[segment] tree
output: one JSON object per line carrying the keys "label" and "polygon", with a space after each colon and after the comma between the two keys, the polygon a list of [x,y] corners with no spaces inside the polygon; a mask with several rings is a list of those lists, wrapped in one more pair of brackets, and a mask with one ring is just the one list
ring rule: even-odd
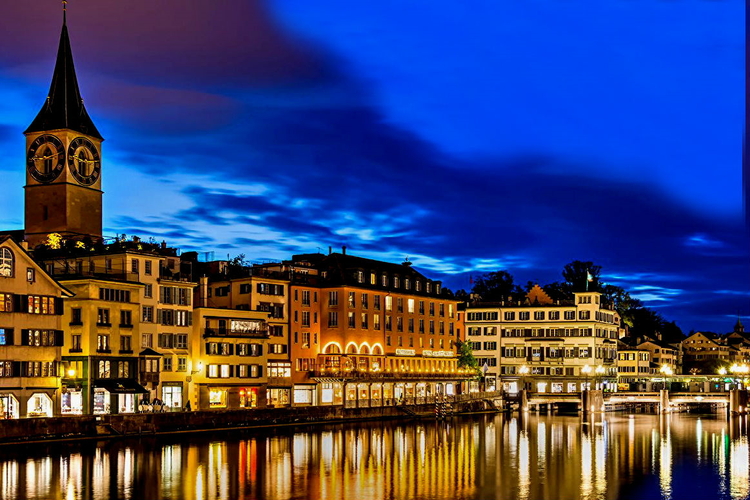
{"label": "tree", "polygon": [[590,261],[580,261],[576,260],[564,266],[562,275],[565,280],[571,287],[573,292],[595,291],[599,291],[599,277],[601,270],[601,266],[596,265]]}
{"label": "tree", "polygon": [[235,257],[229,260],[227,264],[227,274],[230,278],[235,277],[241,277],[247,274],[246,270],[250,267],[250,263],[246,259],[245,254],[240,254]]}
{"label": "tree", "polygon": [[470,298],[470,294],[463,289],[459,289],[454,293],[454,297],[457,301],[462,302],[467,302]]}
{"label": "tree", "polygon": [[472,349],[469,342],[457,340],[455,344],[456,344],[458,351],[457,363],[459,368],[469,368],[479,373],[480,370],[477,359],[474,357]]}
{"label": "tree", "polygon": [[514,284],[512,275],[505,270],[487,273],[477,278],[471,292],[481,297],[481,300],[491,302],[497,302],[505,300],[522,292],[520,288]]}

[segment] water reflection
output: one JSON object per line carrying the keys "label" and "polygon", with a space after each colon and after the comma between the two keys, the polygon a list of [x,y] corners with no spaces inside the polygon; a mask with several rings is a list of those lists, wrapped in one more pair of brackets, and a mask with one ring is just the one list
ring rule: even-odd
{"label": "water reflection", "polygon": [[80,443],[23,449],[5,447],[0,455],[0,499],[62,498],[67,499],[137,499],[142,498],[230,500],[239,499],[296,499],[489,498],[548,499],[565,498],[589,500],[641,497],[671,499],[694,498],[698,487],[723,499],[742,500],[750,497],[750,451],[746,420],[684,415],[608,415],[585,418],[541,415],[464,417],[446,422],[425,421],[368,423],[311,427],[305,430],[277,429],[263,433],[192,434],[179,437]]}

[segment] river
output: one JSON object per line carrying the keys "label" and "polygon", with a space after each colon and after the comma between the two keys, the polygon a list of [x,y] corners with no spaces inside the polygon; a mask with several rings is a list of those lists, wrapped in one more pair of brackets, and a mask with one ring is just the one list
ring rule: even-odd
{"label": "river", "polygon": [[423,420],[366,422],[204,433],[190,433],[160,437],[0,447],[0,498],[17,500],[34,499],[192,499],[232,500],[247,499],[504,499],[523,500],[552,499],[682,499],[709,498],[738,500],[750,498],[750,454],[747,417],[728,419],[721,415],[672,414],[668,415],[610,413],[591,417],[530,414],[525,417],[489,414],[453,417],[445,421]]}

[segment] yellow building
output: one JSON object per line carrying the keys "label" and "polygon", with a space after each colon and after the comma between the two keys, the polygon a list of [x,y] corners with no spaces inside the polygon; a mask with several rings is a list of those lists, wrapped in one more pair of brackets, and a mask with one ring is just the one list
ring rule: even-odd
{"label": "yellow building", "polygon": [[617,367],[618,373],[618,383],[628,384],[637,383],[640,377],[647,377],[657,372],[652,366],[650,350],[633,348],[621,342],[618,347]]}
{"label": "yellow building", "polygon": [[0,236],[0,418],[15,418],[37,416],[51,416],[60,414],[60,382],[63,369],[60,362],[61,351],[64,342],[62,328],[63,298],[73,295],[52,278],[29,256],[24,249],[7,236]]}
{"label": "yellow building", "polygon": [[139,335],[139,303],[143,284],[112,279],[79,277],[75,279],[60,279],[62,283],[76,295],[66,300],[64,317],[65,337],[62,359],[66,366],[62,404],[62,414],[92,414],[133,413],[138,410],[139,402],[147,392],[139,383],[139,361],[137,347]]}
{"label": "yellow building", "polygon": [[192,336],[193,368],[190,373],[190,380],[194,389],[195,399],[191,398],[191,408],[196,409],[235,409],[265,407],[274,404],[267,400],[268,372],[266,368],[268,361],[269,334],[268,313],[264,312],[206,307],[196,307],[195,312],[195,319]]}
{"label": "yellow building", "polygon": [[[87,332],[83,338],[98,339],[100,335],[113,335],[110,339],[113,350],[120,346],[119,342],[128,342],[137,364],[130,369],[131,377],[146,390],[139,398],[147,401],[160,400],[169,410],[181,409],[186,405],[189,373],[192,369],[191,346],[194,283],[190,281],[192,269],[182,261],[175,250],[163,244],[149,243],[134,238],[129,240],[120,239],[110,244],[99,244],[90,248],[77,246],[54,249],[41,245],[34,253],[52,275],[65,282],[92,283],[92,289],[82,288],[87,304],[85,308],[74,301],[66,304],[66,318],[80,313],[71,310],[77,308],[97,314],[99,309],[110,309],[111,323],[121,320],[112,314],[121,314],[120,308],[112,308],[112,303],[98,295],[97,280],[139,290],[130,294],[129,317],[133,327],[123,329],[119,325],[108,328],[89,321],[97,330]],[[76,378],[65,381],[72,387],[80,387],[95,372],[76,370]],[[90,354],[75,351],[68,354],[77,358],[69,361],[81,362]],[[70,325],[71,342],[73,333],[79,334],[82,326]],[[84,406],[83,413],[93,412],[93,407]],[[123,330],[122,334],[112,329]],[[110,402],[109,409],[115,408]]]}
{"label": "yellow building", "polygon": [[218,265],[217,272],[211,274],[206,284],[198,287],[196,301],[209,307],[261,312],[265,313],[268,329],[267,364],[265,368],[268,379],[267,393],[263,398],[268,400],[268,404],[276,407],[289,405],[291,400],[291,366],[289,346],[289,282],[284,273],[258,265],[229,270],[225,263],[210,263]]}
{"label": "yellow building", "polygon": [[541,392],[575,392],[594,384],[605,388],[614,383],[617,373],[617,341],[623,335],[619,314],[602,303],[601,294],[597,292],[574,293],[574,300],[569,303],[555,303],[537,284],[522,303],[478,304],[467,307],[465,319],[466,337],[485,374],[485,385],[488,390],[499,388],[501,381],[506,391],[515,393],[525,384],[531,390]]}

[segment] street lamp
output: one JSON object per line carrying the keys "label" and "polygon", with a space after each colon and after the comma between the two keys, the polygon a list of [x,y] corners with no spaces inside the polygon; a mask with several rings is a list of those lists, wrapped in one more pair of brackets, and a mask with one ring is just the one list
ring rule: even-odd
{"label": "street lamp", "polygon": [[586,379],[585,380],[585,386],[584,390],[590,390],[588,378],[592,370],[591,366],[587,364],[582,368],[581,369],[581,373],[585,374]]}
{"label": "street lamp", "polygon": [[530,371],[529,367],[526,365],[522,365],[519,369],[519,373],[521,376],[521,390],[525,390],[525,377]]}
{"label": "street lamp", "polygon": [[74,378],[76,374],[76,373],[75,369],[71,368],[67,370],[67,374],[69,378]]}
{"label": "street lamp", "polygon": [[[605,368],[601,365],[598,365],[595,371],[598,380],[600,380],[602,376],[605,372]],[[601,384],[601,381],[597,383],[597,386]],[[596,387],[597,391],[600,387]]]}
{"label": "street lamp", "polygon": [[664,390],[668,389],[666,377],[671,376],[674,372],[672,368],[667,364],[663,364],[660,369],[660,373],[664,375],[665,375],[664,386]]}

